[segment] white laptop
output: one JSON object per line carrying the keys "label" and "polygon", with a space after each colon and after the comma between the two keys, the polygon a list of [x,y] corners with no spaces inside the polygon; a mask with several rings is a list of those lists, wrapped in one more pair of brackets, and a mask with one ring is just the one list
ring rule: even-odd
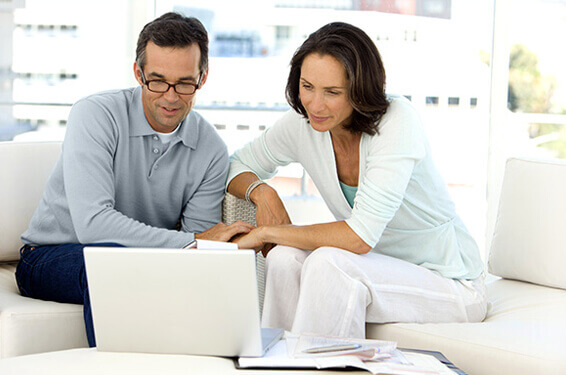
{"label": "white laptop", "polygon": [[196,250],[86,247],[84,252],[97,347],[101,351],[207,355],[232,357],[239,356],[250,357],[261,356],[282,337],[283,331],[279,329],[261,329],[259,311],[254,250]]}

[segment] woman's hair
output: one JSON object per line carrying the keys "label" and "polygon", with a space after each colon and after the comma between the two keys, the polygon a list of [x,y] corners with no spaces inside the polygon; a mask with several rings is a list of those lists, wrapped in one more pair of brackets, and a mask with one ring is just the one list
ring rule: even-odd
{"label": "woman's hair", "polygon": [[178,13],[173,12],[169,12],[152,21],[145,25],[140,34],[138,39],[136,53],[136,63],[143,69],[146,63],[146,47],[149,41],[160,47],[177,47],[182,48],[190,46],[194,43],[198,44],[200,51],[199,71],[202,73],[208,69],[208,38],[207,31],[199,20],[193,17],[186,17]]}
{"label": "woman's hair", "polygon": [[350,24],[339,22],[334,22],[324,26],[310,35],[295,53],[291,61],[291,66],[286,88],[287,101],[294,110],[306,117],[307,113],[301,102],[299,92],[301,69],[304,59],[309,55],[314,53],[323,56],[329,55],[337,59],[344,67],[349,84],[348,91],[348,98],[354,110],[351,122],[344,127],[354,133],[361,132],[373,135],[378,132],[377,127],[389,104],[385,92],[385,82],[386,76],[382,60],[376,46],[366,33],[360,29]]}

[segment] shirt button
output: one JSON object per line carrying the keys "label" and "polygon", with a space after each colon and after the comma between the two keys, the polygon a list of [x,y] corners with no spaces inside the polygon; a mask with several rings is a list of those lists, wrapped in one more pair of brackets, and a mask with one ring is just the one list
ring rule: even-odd
{"label": "shirt button", "polygon": [[158,140],[158,136],[154,135],[153,138],[154,140]]}
{"label": "shirt button", "polygon": [[153,153],[158,154],[159,153],[159,149],[155,148],[153,149]]}

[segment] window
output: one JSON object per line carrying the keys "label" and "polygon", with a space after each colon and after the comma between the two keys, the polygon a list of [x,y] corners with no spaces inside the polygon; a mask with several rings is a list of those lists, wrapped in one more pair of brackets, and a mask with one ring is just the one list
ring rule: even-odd
{"label": "window", "polygon": [[426,104],[429,105],[438,105],[439,101],[439,97],[435,96],[427,96],[425,100]]}
{"label": "window", "polygon": [[492,56],[493,76],[491,87],[491,122],[490,155],[487,184],[488,190],[488,201],[487,230],[489,234],[494,225],[503,173],[506,159],[512,156],[557,157],[566,158],[564,151],[566,143],[565,131],[566,119],[566,72],[563,68],[566,64],[566,57],[557,43],[548,35],[563,35],[566,31],[566,25],[563,20],[566,15],[566,5],[565,1],[539,0],[532,1],[520,0],[511,2],[507,0],[495,2],[494,52]]}
{"label": "window", "polygon": [[[0,32],[0,103],[0,140],[52,139],[63,136],[70,105],[78,99],[93,92],[136,85],[131,69],[137,36],[143,25],[156,16],[171,10],[193,15],[202,20],[210,35],[210,77],[199,95],[196,109],[214,125],[232,152],[259,134],[289,108],[284,95],[289,61],[294,51],[309,34],[325,23],[338,20],[353,23],[364,29],[377,45],[386,65],[388,94],[408,97],[421,115],[439,169],[444,176],[461,216],[480,243],[486,237],[486,185],[491,198],[496,193],[502,162],[508,155],[525,154],[566,157],[564,57],[558,44],[551,42],[547,35],[564,35],[566,4],[562,1],[540,0],[495,1],[433,0],[406,1],[294,0],[245,0],[241,1],[161,0],[138,2],[51,0],[12,1],[0,9],[3,25]],[[316,190],[301,168],[290,166],[280,171],[281,190],[290,199],[317,199]],[[532,62],[526,73],[513,64],[524,59]],[[526,79],[536,79],[536,90],[527,90]],[[505,32],[493,33],[492,24]]]}
{"label": "window", "polygon": [[451,106],[458,106],[460,102],[460,98],[458,97],[449,97],[448,100],[448,105]]}

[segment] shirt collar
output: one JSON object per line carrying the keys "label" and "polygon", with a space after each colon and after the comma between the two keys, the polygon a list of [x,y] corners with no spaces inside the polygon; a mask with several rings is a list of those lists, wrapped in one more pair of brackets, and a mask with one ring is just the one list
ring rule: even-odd
{"label": "shirt collar", "polygon": [[[153,135],[156,133],[147,120],[143,109],[142,94],[142,86],[139,86],[134,89],[131,106],[132,110],[130,113],[130,136],[144,136]],[[176,135],[171,141],[171,145],[175,143],[178,138],[184,145],[193,149],[196,149],[198,141],[199,133],[198,121],[196,121],[194,112],[192,110],[189,114],[179,126],[180,126],[179,130]]]}

